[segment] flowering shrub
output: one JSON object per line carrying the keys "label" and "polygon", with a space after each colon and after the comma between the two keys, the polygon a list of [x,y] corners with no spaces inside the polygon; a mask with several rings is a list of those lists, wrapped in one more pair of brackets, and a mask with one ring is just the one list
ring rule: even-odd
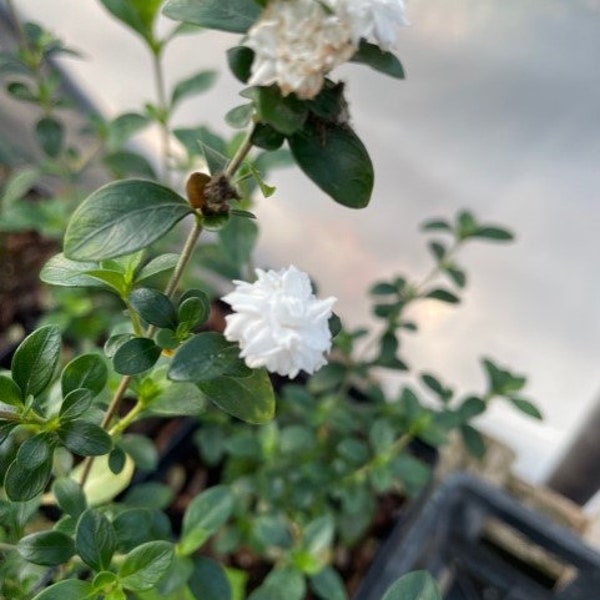
{"label": "flowering shrub", "polygon": [[[427,477],[427,468],[407,450],[417,439],[437,446],[456,428],[474,453],[483,452],[483,441],[470,422],[496,396],[535,416],[535,407],[520,395],[526,380],[486,359],[487,390],[459,399],[431,373],[421,374],[421,381],[440,405],[433,409],[408,385],[397,398],[387,398],[377,379],[378,369],[409,370],[399,353],[399,334],[417,328],[405,315],[415,301],[457,302],[466,277],[455,258],[462,243],[476,239],[507,241],[513,236],[505,229],[480,223],[466,211],[453,222],[435,220],[425,229],[451,235],[453,243],[431,242],[435,267],[420,285],[399,277],[375,285],[371,291],[382,328],[371,336],[370,351],[360,356],[355,345],[367,332],[345,330],[332,312],[335,298],[316,299],[307,275],[292,267],[279,271],[256,271],[256,281],[246,282],[258,229],[251,209],[255,190],[268,197],[274,191],[263,179],[268,169],[290,155],[303,172],[334,201],[355,209],[367,206],[373,188],[373,167],[366,149],[351,127],[342,85],[328,78],[334,67],[350,59],[402,79],[402,66],[393,52],[398,27],[406,22],[401,0],[167,0],[100,0],[106,9],[145,42],[156,68],[159,96],[140,113],[125,113],[108,122],[96,114],[89,119],[96,147],[88,154],[69,146],[61,112],[65,104],[48,58],[71,50],[37,24],[20,24],[17,52],[2,57],[8,93],[41,109],[34,128],[43,159],[40,165],[15,172],[3,190],[3,225],[13,230],[34,228],[62,242],[62,250],[43,267],[41,280],[62,290],[54,297],[59,311],[19,343],[7,371],[0,374],[0,553],[0,595],[15,600],[244,598],[301,600],[309,593],[328,600],[347,597],[343,582],[332,566],[335,543],[354,544],[369,525],[378,493],[416,493]],[[249,101],[228,113],[227,123],[246,132],[226,140],[202,126],[171,131],[169,121],[180,100],[208,89],[214,74],[202,72],[176,84],[168,96],[159,60],[169,42],[191,25],[243,34],[240,44],[228,51],[229,68],[247,86],[241,94]],[[172,490],[155,481],[137,486],[137,473],[156,470],[160,460],[156,446],[136,429],[154,419],[179,419],[186,416],[202,423],[195,436],[205,463],[222,468],[221,480],[185,502],[181,522],[167,517]],[[236,572],[219,562],[246,545],[274,568],[249,590]],[[163,153],[162,176],[125,144],[131,135],[152,123],[160,128]],[[208,269],[234,281],[235,289],[222,298],[232,309],[224,327],[214,327],[213,295],[191,266]],[[425,573],[405,575],[384,598],[439,599],[437,587]],[[34,209],[24,196],[42,176],[59,179],[71,193]],[[85,340],[72,325],[76,318],[69,289],[88,289],[86,311],[97,319]],[[79,176],[100,161],[112,179],[80,202]],[[167,17],[183,22],[162,39],[155,32],[160,8]],[[301,381],[281,387],[278,402],[270,373]],[[172,242],[181,220],[188,224],[184,245]],[[170,149],[175,137],[188,155],[178,163]],[[169,184],[184,173],[187,177],[184,196]],[[204,230],[215,232],[215,241],[197,245]]]}

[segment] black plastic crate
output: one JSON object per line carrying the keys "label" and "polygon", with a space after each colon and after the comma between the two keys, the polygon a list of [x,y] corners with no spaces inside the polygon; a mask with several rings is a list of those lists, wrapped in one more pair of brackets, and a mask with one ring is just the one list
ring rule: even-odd
{"label": "black plastic crate", "polygon": [[[426,569],[439,581],[445,600],[600,600],[600,554],[588,547],[573,533],[524,506],[508,494],[469,475],[460,473],[452,476],[426,496],[406,519],[396,526],[378,554],[354,600],[379,600],[391,583],[403,574],[416,569]],[[534,544],[568,569],[568,583],[558,582],[547,574],[518,559],[508,550],[494,544],[485,534],[485,524],[490,518],[515,530],[530,544]]]}

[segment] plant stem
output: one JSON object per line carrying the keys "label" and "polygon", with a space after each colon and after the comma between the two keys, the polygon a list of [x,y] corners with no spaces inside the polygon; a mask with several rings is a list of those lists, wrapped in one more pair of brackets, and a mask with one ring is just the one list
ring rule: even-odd
{"label": "plant stem", "polygon": [[161,134],[161,146],[162,170],[164,182],[168,185],[170,184],[171,175],[169,163],[171,153],[170,142],[170,133],[168,125],[170,115],[169,107],[167,103],[166,89],[162,61],[162,54],[161,49],[152,51],[152,59],[157,98],[158,108],[160,115],[159,123]]}
{"label": "plant stem", "polygon": [[0,552],[8,552],[16,550],[16,546],[12,544],[1,542],[0,543]]}
{"label": "plant stem", "polygon": [[251,139],[254,132],[254,125],[248,131],[236,153],[227,166],[224,173],[227,178],[231,178],[235,174],[242,164],[243,160],[245,159],[252,147]]}

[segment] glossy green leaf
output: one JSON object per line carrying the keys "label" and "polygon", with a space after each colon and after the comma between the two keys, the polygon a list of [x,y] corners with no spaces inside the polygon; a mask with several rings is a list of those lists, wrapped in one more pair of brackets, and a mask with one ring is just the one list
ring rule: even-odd
{"label": "glossy green leaf", "polygon": [[101,393],[106,385],[108,377],[108,370],[106,362],[102,356],[90,353],[81,355],[69,362],[63,370],[61,377],[61,386],[63,397],[75,390],[82,388],[88,390],[95,396]]}
{"label": "glossy green leaf", "polygon": [[277,131],[285,135],[291,135],[300,130],[303,126],[308,116],[308,109],[306,103],[292,95],[283,97],[277,86],[273,85],[268,87],[261,87],[255,88],[254,96],[257,115],[261,122],[265,123],[273,127]]}
{"label": "glossy green leaf", "polygon": [[210,313],[210,304],[207,296],[199,291],[197,295],[186,297],[179,305],[177,311],[177,317],[179,322],[189,330],[206,322]]}
{"label": "glossy green leaf", "polygon": [[59,412],[60,421],[64,423],[68,421],[73,420],[85,414],[92,404],[94,396],[90,390],[83,388],[74,389],[65,396]]}
{"label": "glossy green leaf", "polygon": [[173,382],[147,407],[152,414],[163,416],[196,416],[202,414],[206,408],[206,403],[205,398],[196,385],[192,383],[182,382]]}
{"label": "glossy green leaf", "polygon": [[207,332],[195,335],[182,345],[173,358],[168,374],[169,379],[176,381],[185,381],[202,382],[229,374],[236,375],[249,374],[249,370],[245,366],[239,357],[239,348],[236,343],[229,342],[220,334],[212,332]]}
{"label": "glossy green leaf", "polygon": [[114,553],[116,549],[116,535],[112,525],[106,516],[94,509],[87,509],[81,515],[77,523],[75,539],[75,545],[77,552],[83,561],[95,571],[107,570],[110,564]]}
{"label": "glossy green leaf", "polygon": [[193,570],[188,582],[188,586],[195,598],[202,598],[202,600],[232,600],[232,589],[227,575],[223,567],[215,561],[205,556],[199,556],[194,558],[193,563]]}
{"label": "glossy green leaf", "polygon": [[35,396],[42,392],[50,382],[54,374],[60,354],[61,346],[61,338],[59,329],[55,326],[49,325],[36,330],[24,339],[15,352],[11,365],[12,377],[23,393],[24,397],[31,395]]}
{"label": "glossy green leaf", "polygon": [[123,469],[125,467],[127,455],[119,446],[115,446],[110,452],[108,458],[108,465],[111,472],[115,474],[119,474]]}
{"label": "glossy green leaf", "polygon": [[40,565],[49,566],[59,565],[69,560],[75,552],[74,543],[70,536],[58,531],[47,531],[30,534],[20,539],[17,545],[17,550],[22,557],[29,562]]}
{"label": "glossy green leaf", "polygon": [[196,496],[185,511],[183,521],[181,538],[179,544],[179,551],[185,555],[189,555],[202,546],[230,517],[234,506],[232,491],[228,486],[221,485],[210,488]]}
{"label": "glossy green leaf", "polygon": [[403,576],[392,585],[387,591],[381,600],[442,600],[442,596],[436,583],[430,574],[424,571],[416,571]]}
{"label": "glossy green leaf", "polygon": [[135,548],[127,555],[118,572],[119,581],[126,589],[138,592],[152,589],[164,575],[169,568],[174,556],[173,544],[165,541],[153,541],[141,545]]}
{"label": "glossy green leaf", "polygon": [[175,329],[177,325],[177,317],[175,309],[169,298],[164,294],[152,288],[138,288],[132,292],[129,298],[129,302],[136,312],[148,323],[161,328]]}
{"label": "glossy green leaf", "polygon": [[35,131],[38,142],[44,153],[51,158],[55,158],[60,154],[63,149],[65,133],[63,124],[59,121],[52,117],[42,117],[36,124]]}
{"label": "glossy green leaf", "polygon": [[101,188],[88,197],[75,211],[70,221],[65,234],[65,255],[70,258],[80,260],[102,260],[132,253],[148,246],[168,232],[175,224],[192,211],[186,201],[170,189],[153,182],[140,180],[126,180],[113,182]]}
{"label": "glossy green leaf", "polygon": [[139,434],[128,433],[123,435],[119,443],[120,447],[132,458],[139,469],[149,472],[157,468],[159,458],[157,449],[153,442],[148,438]]}
{"label": "glossy green leaf", "polygon": [[34,467],[30,467],[27,463],[16,460],[10,464],[4,478],[4,488],[9,499],[16,502],[25,502],[41,494],[45,489],[49,481],[51,475],[52,461],[51,453],[46,460]]}
{"label": "glossy green leaf", "polygon": [[367,42],[363,39],[360,43],[358,51],[354,55],[351,60],[352,62],[365,64],[378,71],[398,79],[404,79],[405,75],[402,65],[396,56],[390,52],[381,50],[378,46]]}
{"label": "glossy green leaf", "polygon": [[251,68],[254,58],[254,51],[250,48],[246,46],[237,46],[227,50],[227,61],[230,69],[234,76],[242,83],[246,83],[250,77],[251,73]]}
{"label": "glossy green leaf", "polygon": [[201,26],[207,28],[239,33],[245,33],[260,16],[261,10],[257,3],[253,0],[213,0],[167,0],[163,12],[167,17]]}
{"label": "glossy green leaf", "polygon": [[125,342],[117,349],[113,357],[114,368],[116,372],[125,375],[132,375],[141,373],[153,367],[159,359],[162,350],[157,346],[153,340],[146,338],[136,337]]}
{"label": "glossy green leaf", "polygon": [[250,103],[234,107],[225,114],[225,120],[229,126],[235,129],[242,129],[247,127],[250,123],[254,112],[254,108],[252,103]]}
{"label": "glossy green leaf", "polygon": [[264,149],[270,152],[274,151],[280,148],[285,140],[285,136],[269,125],[261,123],[256,123],[251,137],[251,141],[253,145]]}
{"label": "glossy green leaf", "polygon": [[0,402],[12,406],[19,407],[23,405],[23,400],[24,400],[22,392],[18,385],[9,377],[5,375],[0,375]]}
{"label": "glossy green leaf", "polygon": [[34,597],[33,600],[90,600],[96,597],[97,593],[91,583],[74,579],[69,579],[54,584],[44,590]]}
{"label": "glossy green leaf", "polygon": [[307,125],[288,139],[293,156],[302,170],[313,182],[338,203],[351,208],[364,208],[369,203],[374,183],[373,165],[366,149],[354,132],[347,126],[331,124],[320,126],[313,123]]}
{"label": "glossy green leaf", "polygon": [[95,456],[107,454],[112,449],[112,440],[106,431],[97,425],[83,420],[73,420],[61,424],[57,432],[62,444],[72,452],[81,456]]}
{"label": "glossy green leaf", "polygon": [[248,597],[248,600],[275,600],[279,598],[284,598],[287,600],[303,600],[306,596],[306,584],[304,575],[296,568],[289,566],[276,568],[271,571],[266,578],[263,584]]}
{"label": "glossy green leaf", "polygon": [[197,383],[204,395],[225,412],[249,423],[260,424],[269,422],[273,419],[275,412],[275,399],[271,381],[265,369],[255,369],[249,377],[237,378],[225,376]]}
{"label": "glossy green leaf", "polygon": [[66,287],[106,287],[105,283],[87,274],[88,271],[98,268],[98,264],[93,262],[84,262],[69,260],[61,252],[48,260],[42,269],[40,275],[40,279],[44,282],[52,285]]}
{"label": "glossy green leaf", "polygon": [[216,72],[211,70],[206,70],[198,73],[178,83],[173,90],[171,98],[171,109],[175,108],[180,102],[197,94],[203,93],[212,87],[216,79]]}
{"label": "glossy green leaf", "polygon": [[115,292],[122,298],[126,297],[128,290],[128,284],[123,273],[119,271],[108,269],[92,269],[86,272],[86,274],[93,278],[98,280],[105,284]]}
{"label": "glossy green leaf", "polygon": [[157,275],[173,270],[178,262],[179,255],[174,253],[166,253],[168,254],[163,254],[151,260],[145,265],[143,267],[135,277],[135,282],[139,284]]}
{"label": "glossy green leaf", "polygon": [[80,516],[83,511],[87,508],[87,504],[85,496],[81,487],[75,480],[66,477],[55,480],[52,486],[52,491],[60,508],[67,514],[76,518]]}

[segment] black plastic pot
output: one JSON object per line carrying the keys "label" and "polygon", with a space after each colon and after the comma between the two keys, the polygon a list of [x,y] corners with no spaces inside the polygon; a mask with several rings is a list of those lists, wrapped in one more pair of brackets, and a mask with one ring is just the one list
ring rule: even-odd
{"label": "black plastic pot", "polygon": [[[378,554],[354,600],[380,600],[391,583],[403,574],[416,569],[426,569],[439,581],[445,600],[594,600],[600,598],[600,554],[592,550],[570,531],[553,523],[543,516],[528,509],[506,493],[466,474],[458,474],[452,476],[439,486],[431,491],[407,519],[396,526]],[[534,544],[571,569],[568,583],[557,582],[497,545],[486,536],[484,525],[491,518],[514,529],[529,543]]]}

